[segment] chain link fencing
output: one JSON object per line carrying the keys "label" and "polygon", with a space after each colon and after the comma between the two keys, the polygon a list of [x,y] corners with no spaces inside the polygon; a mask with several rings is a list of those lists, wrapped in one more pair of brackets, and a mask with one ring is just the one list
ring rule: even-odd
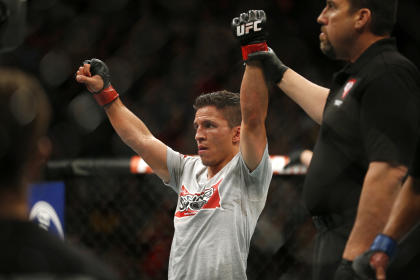
{"label": "chain link fencing", "polygon": [[[124,164],[105,167],[107,161],[103,161],[102,168],[93,167],[89,169],[77,168],[77,172],[70,172],[67,164],[67,172],[55,172],[59,170],[65,170],[64,165],[52,172],[46,177],[52,180],[61,180],[65,182],[66,190],[65,232],[67,241],[93,250],[96,255],[111,266],[121,275],[121,279],[166,279],[170,248],[173,234],[173,218],[178,196],[170,189],[154,174],[129,174],[122,172]],[[312,242],[315,231],[312,222],[301,201],[301,192],[304,175],[289,174],[291,175],[274,175],[269,191],[266,205],[260,217],[251,242],[247,269],[248,279],[309,279]]]}

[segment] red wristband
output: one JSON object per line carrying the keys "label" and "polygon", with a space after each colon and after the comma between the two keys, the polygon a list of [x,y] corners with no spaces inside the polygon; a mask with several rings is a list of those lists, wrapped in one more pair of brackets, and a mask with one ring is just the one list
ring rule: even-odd
{"label": "red wristband", "polygon": [[93,94],[93,96],[99,105],[102,106],[106,105],[110,103],[120,96],[119,95],[114,88],[113,88],[111,84],[110,86],[106,88],[100,92],[96,94]]}
{"label": "red wristband", "polygon": [[246,45],[241,47],[242,51],[242,56],[244,61],[246,61],[248,59],[248,55],[255,52],[264,51],[268,51],[268,47],[265,41],[261,43]]}

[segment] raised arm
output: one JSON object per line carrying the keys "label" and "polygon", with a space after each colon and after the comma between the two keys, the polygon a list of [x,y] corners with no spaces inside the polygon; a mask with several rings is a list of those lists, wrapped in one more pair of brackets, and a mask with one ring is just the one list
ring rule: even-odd
{"label": "raised arm", "polygon": [[170,180],[166,160],[167,146],[159,140],[154,137],[144,123],[127,108],[121,101],[110,83],[110,76],[108,68],[105,63],[97,59],[92,59],[85,62],[78,70],[76,74],[76,78],[77,82],[85,84],[88,90],[93,93],[94,97],[100,105],[104,106],[105,111],[113,127],[122,140],[147,162],[156,174],[166,182]]}
{"label": "raised arm", "polygon": [[260,61],[263,68],[266,79],[274,83],[306,112],[313,120],[319,124],[322,124],[322,117],[327,97],[329,93],[329,89],[320,86],[311,82],[291,69],[284,65],[272,50],[268,49],[267,51],[261,51],[250,54],[249,53],[248,60],[253,61],[257,60]]}
{"label": "raised arm", "polygon": [[240,149],[246,164],[250,170],[254,170],[258,165],[263,155],[267,143],[265,121],[267,115],[268,99],[268,90],[264,80],[264,77],[261,69],[257,66],[248,64],[246,67],[241,86],[240,92],[242,119],[240,145]]}
{"label": "raised arm", "polygon": [[[267,114],[268,102],[268,90],[261,67],[260,62],[257,61],[253,62],[246,62],[245,70],[241,86],[240,93],[241,110],[242,118],[240,137],[240,149],[246,164],[250,170],[254,170],[261,161],[267,143],[265,122]],[[264,47],[265,42],[264,25],[266,20],[264,11],[251,10],[247,13],[243,13],[238,17],[233,19],[232,24],[233,33],[242,46],[242,50],[252,48],[251,46]]]}
{"label": "raised arm", "polygon": [[311,82],[291,69],[288,69],[284,74],[283,78],[275,84],[284,92],[304,110],[313,120],[319,124],[323,123],[322,122],[322,117],[327,97],[329,93],[329,89],[320,86]]}

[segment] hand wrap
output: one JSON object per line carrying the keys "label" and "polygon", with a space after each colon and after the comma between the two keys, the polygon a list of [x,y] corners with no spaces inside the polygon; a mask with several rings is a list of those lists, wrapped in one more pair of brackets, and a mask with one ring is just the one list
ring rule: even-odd
{"label": "hand wrap", "polygon": [[98,75],[102,78],[103,82],[103,88],[98,91],[93,93],[93,96],[99,105],[104,106],[112,102],[120,96],[112,86],[110,82],[110,73],[109,69],[106,64],[102,61],[93,57],[92,59],[84,61],[84,64],[91,64],[90,71],[92,76]]}
{"label": "hand wrap", "polygon": [[396,252],[397,245],[396,241],[388,236],[383,234],[379,234],[375,239],[372,244],[369,250],[357,257],[354,261],[352,266],[356,273],[363,279],[376,279],[376,270],[381,269],[386,270],[389,260],[393,258]]}
{"label": "hand wrap", "polygon": [[397,245],[396,241],[394,240],[390,237],[384,234],[378,234],[374,240],[371,246],[370,251],[381,251],[385,252],[391,259],[394,256],[396,251]]}

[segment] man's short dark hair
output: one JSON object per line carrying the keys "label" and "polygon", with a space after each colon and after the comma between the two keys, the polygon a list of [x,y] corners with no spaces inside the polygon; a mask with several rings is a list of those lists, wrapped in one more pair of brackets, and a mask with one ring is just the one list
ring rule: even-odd
{"label": "man's short dark hair", "polygon": [[398,0],[349,0],[353,12],[362,8],[368,8],[371,12],[371,31],[373,34],[381,36],[391,34],[391,33],[396,22],[397,12]]}
{"label": "man's short dark hair", "polygon": [[240,126],[241,120],[240,97],[238,93],[235,93],[224,90],[214,92],[202,94],[196,98],[195,102],[193,106],[195,110],[205,107],[210,106],[214,106],[223,112],[223,114],[228,122],[230,127]]}
{"label": "man's short dark hair", "polygon": [[16,69],[0,69],[0,167],[1,171],[0,182],[0,189],[15,187],[21,187],[22,180],[24,169],[28,162],[34,155],[40,138],[45,136],[49,120],[50,110],[49,104],[44,91],[38,81],[34,78]]}

